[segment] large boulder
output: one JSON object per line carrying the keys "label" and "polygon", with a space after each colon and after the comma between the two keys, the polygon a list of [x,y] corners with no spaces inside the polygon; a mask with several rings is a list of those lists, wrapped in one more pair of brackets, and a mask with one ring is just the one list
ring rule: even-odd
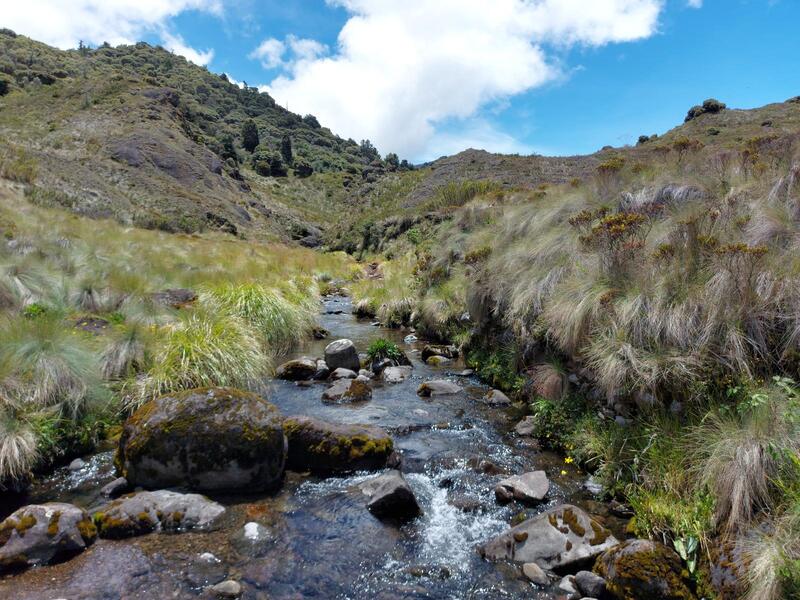
{"label": "large boulder", "polygon": [[291,360],[279,366],[276,371],[275,378],[292,381],[306,381],[314,378],[318,368],[316,360],[305,357]]}
{"label": "large boulder", "polygon": [[358,373],[360,367],[360,362],[358,353],[352,341],[347,339],[341,339],[330,343],[325,349],[325,361],[330,370],[334,371],[338,368],[344,368]]}
{"label": "large boulder", "polygon": [[540,470],[512,476],[499,482],[495,489],[495,494],[498,502],[505,503],[515,500],[528,503],[534,503],[539,502],[545,498],[549,489],[550,483],[544,471]]}
{"label": "large boulder", "polygon": [[140,492],[128,495],[113,501],[95,513],[93,518],[101,538],[118,539],[142,535],[156,531],[183,532],[195,530],[206,531],[212,529],[225,512],[225,507],[199,494],[185,494],[164,490],[150,492]]}
{"label": "large boulder", "polygon": [[362,402],[370,400],[372,396],[372,391],[368,382],[363,379],[340,379],[335,382],[323,392],[322,397],[323,401],[330,403],[339,403]]}
{"label": "large boulder", "polygon": [[523,522],[482,545],[479,550],[483,557],[491,561],[509,560],[519,563],[536,563],[545,570],[574,569],[591,564],[595,558],[603,552],[617,545],[618,542],[610,532],[581,509],[571,505],[560,505]]}
{"label": "large boulder", "polygon": [[393,439],[382,429],[376,426],[329,423],[311,417],[299,416],[286,418],[284,426],[289,445],[287,468],[297,471],[311,471],[325,474],[380,469],[385,468],[393,456]]}
{"label": "large boulder", "polygon": [[482,400],[483,403],[489,406],[496,407],[505,407],[511,405],[511,401],[506,394],[499,390],[495,389],[490,389],[484,396]]}
{"label": "large boulder", "polygon": [[449,345],[425,345],[421,353],[421,357],[423,361],[427,362],[429,358],[436,356],[442,357],[448,359],[453,359],[458,358],[459,354],[458,350],[455,346]]}
{"label": "large boulder", "polygon": [[250,491],[259,491],[276,487],[281,481],[286,459],[287,444],[282,427],[282,419],[276,407],[255,394],[230,388],[200,388],[163,396],[150,401],[137,410],[125,423],[116,458],[117,470],[131,485],[149,488],[184,487],[194,490],[244,489]]}
{"label": "large boulder", "polygon": [[462,391],[461,387],[455,383],[447,380],[433,380],[422,383],[417,390],[417,394],[423,397],[437,396],[458,394]]}
{"label": "large boulder", "polygon": [[421,514],[421,510],[413,492],[400,471],[393,470],[367,481],[359,486],[362,492],[369,497],[367,507],[369,511],[379,519],[402,521],[407,521]]}
{"label": "large boulder", "polygon": [[696,597],[686,584],[688,574],[684,569],[680,558],[673,550],[657,542],[641,539],[627,541],[607,551],[597,560],[595,571],[605,579],[607,592],[620,600],[637,599],[658,600],[694,600]]}
{"label": "large boulder", "polygon": [[88,514],[82,509],[68,503],[46,503],[46,504],[26,506],[17,510],[0,524],[0,573],[30,567],[50,564],[67,559],[81,552],[93,543],[97,536],[97,531]]}

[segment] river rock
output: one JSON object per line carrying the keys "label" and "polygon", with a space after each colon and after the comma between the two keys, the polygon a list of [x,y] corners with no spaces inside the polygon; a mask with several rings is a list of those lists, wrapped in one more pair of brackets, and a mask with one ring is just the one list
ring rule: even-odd
{"label": "river rock", "polygon": [[424,397],[459,394],[463,389],[458,385],[448,380],[434,380],[432,381],[425,382],[418,387],[417,394]]}
{"label": "river rock", "polygon": [[326,380],[330,375],[330,369],[327,364],[323,359],[317,359],[315,363],[316,365],[316,369],[312,379],[316,380]]}
{"label": "river rock", "polygon": [[427,358],[425,361],[426,364],[437,367],[445,366],[453,362],[452,359],[447,358],[443,356],[435,355]]}
{"label": "river rock", "polygon": [[331,403],[364,402],[371,399],[372,395],[372,391],[368,381],[361,380],[357,379],[341,379],[337,381],[324,391],[322,395],[323,401]]}
{"label": "river rock", "polygon": [[506,394],[499,390],[495,389],[490,389],[485,395],[482,400],[486,405],[495,407],[510,406],[511,401]]}
{"label": "river rock", "polygon": [[330,343],[325,349],[325,361],[329,368],[334,371],[338,368],[345,368],[357,372],[360,368],[360,362],[358,353],[352,341],[348,339],[341,339]]}
{"label": "river rock", "polygon": [[582,510],[572,505],[560,505],[523,522],[482,545],[479,550],[483,557],[491,561],[510,560],[520,563],[535,562],[545,570],[579,568],[583,565],[590,565],[594,558],[619,543],[611,533]]}
{"label": "river rock", "polygon": [[568,598],[577,600],[581,597],[578,593],[574,578],[572,575],[565,575],[560,581],[557,588],[566,594]]}
{"label": "river rock", "polygon": [[408,366],[390,366],[382,370],[381,375],[382,380],[388,383],[399,383],[409,378],[412,372],[412,367]]}
{"label": "river rock", "polygon": [[275,406],[255,394],[231,388],[201,388],[166,395],[147,402],[129,417],[124,426],[115,462],[119,473],[133,485],[147,488],[184,487],[195,490],[245,489],[249,491],[259,491],[276,487],[280,483],[286,459],[286,440],[283,433],[281,416]]}
{"label": "river rock", "polygon": [[364,370],[363,368],[359,370],[358,375],[359,377],[363,377],[367,379],[373,379],[374,375],[374,374],[371,370],[365,369]]}
{"label": "river rock", "polygon": [[142,535],[156,531],[181,532],[195,530],[206,531],[214,528],[218,520],[225,512],[225,507],[199,494],[183,494],[166,490],[140,492],[128,495],[113,501],[99,510],[93,517],[101,538],[119,539]]}
{"label": "river rock", "polygon": [[58,562],[69,558],[83,551],[93,543],[97,536],[97,531],[88,514],[82,509],[71,504],[54,502],[37,505],[28,505],[17,510],[0,524],[0,573]]}
{"label": "river rock", "polygon": [[575,577],[575,583],[578,589],[583,596],[588,597],[599,598],[604,596],[606,588],[606,583],[603,578],[590,571],[578,571]]}
{"label": "river rock", "polygon": [[515,475],[509,478],[503,480],[495,487],[495,494],[498,502],[505,503],[510,502],[513,498],[522,502],[533,503],[541,501],[547,494],[550,484],[545,472],[540,470],[526,473],[521,475]]}
{"label": "river rock", "polygon": [[242,595],[242,587],[239,582],[232,580],[226,580],[210,587],[210,590],[216,597],[224,599],[235,599]]}
{"label": "river rock", "polygon": [[298,416],[287,418],[284,422],[284,428],[289,444],[287,467],[297,472],[310,471],[326,474],[349,472],[363,470],[375,470],[385,468],[393,457],[393,440],[383,429],[376,426],[330,423],[312,417]]}
{"label": "river rock", "polygon": [[527,416],[518,423],[516,424],[515,429],[516,434],[522,437],[528,437],[533,436],[536,428],[535,416]]}
{"label": "river rock", "polygon": [[459,354],[458,350],[455,346],[449,345],[425,345],[421,353],[421,357],[423,361],[428,362],[429,357],[438,356],[448,359],[453,359],[458,358]]}
{"label": "river rock", "polygon": [[367,481],[359,486],[362,492],[369,497],[367,507],[369,511],[379,519],[385,519],[403,521],[409,520],[421,514],[421,510],[413,492],[400,471],[393,470]]}
{"label": "river rock", "polygon": [[532,582],[538,585],[543,586],[549,585],[549,578],[542,568],[535,563],[525,563],[522,567],[523,574]]}
{"label": "river rock", "polygon": [[125,477],[119,477],[107,484],[101,489],[101,494],[105,497],[114,499],[129,491],[131,486]]}
{"label": "river rock", "polygon": [[349,379],[355,379],[357,376],[359,374],[352,370],[339,367],[330,374],[330,379],[334,380]]}
{"label": "river rock", "polygon": [[605,579],[607,591],[614,597],[619,599],[634,598],[646,598],[650,600],[692,600],[697,597],[690,591],[684,578],[684,570],[679,556],[671,549],[660,543],[642,539],[636,539],[627,541],[606,551],[597,561],[594,570]]}
{"label": "river rock", "polygon": [[277,369],[275,375],[276,378],[290,381],[305,381],[314,378],[317,372],[317,362],[310,358],[302,357],[302,358],[291,360],[280,365]]}
{"label": "river rock", "polygon": [[68,466],[68,471],[77,471],[81,469],[86,466],[86,462],[80,458],[75,458]]}

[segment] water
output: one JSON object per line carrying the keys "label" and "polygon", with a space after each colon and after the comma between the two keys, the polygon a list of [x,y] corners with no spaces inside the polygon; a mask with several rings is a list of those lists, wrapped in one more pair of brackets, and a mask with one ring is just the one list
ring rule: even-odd
{"label": "water", "polygon": [[[485,407],[479,400],[486,390],[477,380],[458,376],[464,365],[458,362],[439,368],[427,366],[418,358],[422,343],[404,344],[405,331],[387,330],[352,317],[348,299],[336,297],[325,301],[319,321],[331,334],[328,340],[310,342],[296,355],[321,356],[330,339],[350,338],[362,352],[378,336],[393,340],[407,352],[414,366],[412,379],[395,385],[376,383],[371,402],[331,406],[320,401],[324,383],[306,387],[283,381],[268,381],[265,395],[287,415],[305,414],[336,422],[376,424],[390,431],[403,457],[403,470],[425,514],[400,528],[378,522],[365,508],[365,498],[356,486],[375,474],[323,479],[289,473],[280,492],[266,496],[213,496],[229,508],[220,529],[211,533],[157,534],[120,541],[100,540],[88,551],[70,561],[0,580],[0,598],[38,599],[185,598],[209,597],[206,586],[231,577],[244,585],[244,598],[279,600],[310,598],[350,600],[512,598],[555,598],[554,590],[536,590],[513,565],[488,564],[478,556],[475,546],[508,528],[510,520],[523,509],[528,516],[567,500],[604,516],[603,508],[580,488],[584,476],[555,455],[537,451],[533,445],[508,434],[519,415]],[[98,489],[114,478],[111,451],[87,458],[87,465],[75,473],[63,468],[33,486],[25,502],[66,501],[94,510],[104,503]],[[494,485],[505,475],[536,469],[545,469],[552,483],[548,501],[539,507],[499,506],[494,500]],[[422,380],[449,378],[464,387],[460,395],[421,399],[415,392]]]}

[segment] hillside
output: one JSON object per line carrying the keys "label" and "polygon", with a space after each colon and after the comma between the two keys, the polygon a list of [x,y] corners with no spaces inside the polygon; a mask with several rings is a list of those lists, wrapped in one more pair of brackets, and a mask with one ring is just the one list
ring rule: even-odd
{"label": "hillside", "polygon": [[[278,106],[270,96],[253,88],[243,89],[160,48],[142,43],[132,46],[60,51],[4,29],[0,34],[0,73],[6,93],[0,99],[0,137],[3,147],[1,159],[4,176],[33,185],[31,195],[35,201],[63,206],[92,217],[111,217],[126,223],[177,231],[195,231],[207,228],[271,237],[302,237],[330,210],[320,204],[343,199],[348,183],[362,180],[362,171],[376,157],[368,148],[365,153],[356,142],[340,139],[310,116],[303,118]],[[255,174],[254,157],[262,155],[267,164],[279,155],[282,139],[288,136],[292,145],[294,165],[282,165],[288,176],[264,177]],[[253,155],[242,148],[242,124],[251,119],[255,122],[261,143]],[[302,179],[312,169],[315,175],[307,180]]]}

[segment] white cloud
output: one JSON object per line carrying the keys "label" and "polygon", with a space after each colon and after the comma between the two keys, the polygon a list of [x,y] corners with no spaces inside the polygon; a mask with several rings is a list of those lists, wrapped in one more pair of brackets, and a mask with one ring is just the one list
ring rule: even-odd
{"label": "white cloud", "polygon": [[283,65],[283,56],[286,50],[285,44],[279,40],[274,38],[270,38],[265,40],[254,50],[248,56],[252,59],[259,59],[264,69],[272,69]]}
{"label": "white cloud", "polygon": [[114,45],[139,41],[145,34],[155,32],[160,33],[164,46],[198,64],[205,64],[213,57],[213,51],[198,51],[190,47],[177,35],[170,33],[165,27],[169,19],[187,10],[196,10],[222,15],[222,0],[26,0],[22,2],[5,1],[2,12],[2,25],[40,41],[62,48],[75,48],[80,40],[90,44],[99,44],[105,41]]}
{"label": "white cloud", "polygon": [[188,46],[180,35],[172,34],[169,31],[165,30],[161,32],[161,37],[163,42],[164,48],[174,53],[184,57],[189,61],[198,65],[203,66],[207,65],[213,58],[215,50],[211,49],[204,51],[200,51]]}
{"label": "white cloud", "polygon": [[490,102],[501,100],[554,80],[561,72],[547,54],[545,46],[598,45],[642,39],[655,33],[663,0],[497,0],[405,0],[327,0],[331,4],[344,7],[351,15],[339,34],[337,51],[331,56],[321,50],[300,59],[295,49],[296,60],[282,63],[286,72],[273,80],[268,89],[282,105],[287,103],[297,112],[314,114],[324,123],[342,135],[356,139],[369,138],[384,152],[391,151],[415,158],[437,152],[437,146],[451,148],[456,138],[437,134],[437,126],[447,119],[469,119]]}
{"label": "white cloud", "polygon": [[689,7],[694,8],[702,8],[703,2],[703,0],[687,0],[687,3]]}

